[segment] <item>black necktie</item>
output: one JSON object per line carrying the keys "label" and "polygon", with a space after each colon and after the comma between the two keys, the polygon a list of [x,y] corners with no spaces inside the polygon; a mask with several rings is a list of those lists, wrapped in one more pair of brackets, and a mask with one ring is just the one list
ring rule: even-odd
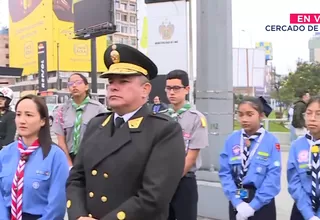
{"label": "black necktie", "polygon": [[115,128],[117,129],[121,127],[124,123],[125,122],[123,118],[121,117],[117,117],[115,120]]}

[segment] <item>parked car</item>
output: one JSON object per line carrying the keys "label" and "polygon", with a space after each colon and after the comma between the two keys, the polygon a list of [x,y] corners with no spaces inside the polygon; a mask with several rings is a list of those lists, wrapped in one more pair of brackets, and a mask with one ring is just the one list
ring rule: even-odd
{"label": "parked car", "polygon": [[49,116],[49,123],[51,127],[53,123],[53,117],[55,112],[58,108],[59,106],[60,108],[61,104],[47,104]]}

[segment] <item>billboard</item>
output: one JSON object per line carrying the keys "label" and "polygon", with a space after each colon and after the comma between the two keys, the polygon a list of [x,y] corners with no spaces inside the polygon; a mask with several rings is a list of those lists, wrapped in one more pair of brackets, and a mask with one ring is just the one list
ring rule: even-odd
{"label": "billboard", "polygon": [[[47,71],[57,71],[58,63],[60,71],[79,72],[87,72],[91,71],[91,67],[90,40],[85,41],[79,40],[74,40],[73,5],[78,1],[70,0],[41,0],[23,1],[9,0],[9,36],[10,34],[9,42],[10,66],[15,67],[24,68],[23,75],[38,74],[38,42],[47,41]],[[97,64],[98,72],[106,71],[103,61],[103,54],[107,46],[106,37],[99,37],[97,40]]]}
{"label": "billboard", "polygon": [[252,87],[265,88],[266,84],[265,76],[266,72],[265,61],[265,51],[262,49],[253,49],[233,48],[233,87]]}
{"label": "billboard", "polygon": [[48,84],[47,65],[47,54],[46,43],[45,41],[43,42],[39,42],[38,45],[38,72],[39,86],[38,88],[39,92],[47,91],[48,89]]}
{"label": "billboard", "polygon": [[[148,44],[147,51],[148,55],[155,63],[158,66],[159,74],[166,74],[175,69],[181,69],[188,72],[188,36],[187,1],[171,1],[169,2],[151,4],[147,4],[147,11],[148,21],[144,21],[148,23],[146,29],[148,34],[147,39]],[[140,48],[142,42],[140,40]]]}
{"label": "billboard", "polygon": [[273,60],[273,52],[272,43],[270,42],[257,42],[256,44],[256,48],[261,48],[265,50],[265,59],[266,61],[271,60]]}

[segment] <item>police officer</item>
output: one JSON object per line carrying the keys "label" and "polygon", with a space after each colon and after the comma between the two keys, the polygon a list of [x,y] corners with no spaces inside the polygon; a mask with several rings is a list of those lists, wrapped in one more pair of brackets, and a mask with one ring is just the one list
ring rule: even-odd
{"label": "police officer", "polygon": [[238,116],[242,129],[231,134],[225,142],[225,146],[220,156],[220,167],[219,175],[224,192],[229,201],[229,214],[230,220],[276,220],[276,210],[274,198],[280,191],[281,186],[280,181],[281,177],[280,146],[276,137],[260,126],[261,119],[265,116],[268,117],[272,110],[263,97],[258,98],[252,97],[245,97],[238,106]]}
{"label": "police officer", "polygon": [[15,137],[16,132],[15,117],[15,112],[11,111],[10,108],[10,104],[13,98],[13,92],[10,88],[4,87],[0,89],[0,149],[4,146],[8,145],[8,144],[13,142]]}
{"label": "police officer", "polygon": [[67,183],[67,205],[69,219],[90,219],[123,220],[127,219],[134,220],[150,219],[155,220],[166,220],[168,216],[168,207],[183,172],[184,162],[184,143],[180,125],[165,115],[152,113],[146,105],[147,99],[151,90],[151,85],[149,81],[157,76],[157,67],[150,59],[133,47],[121,44],[117,44],[109,46],[104,55],[105,64],[109,71],[100,76],[109,80],[108,93],[108,103],[114,112],[101,114],[91,120],[84,135],[79,152],[76,158]]}
{"label": "police officer", "polygon": [[287,170],[288,190],[295,203],[292,209],[290,220],[320,220],[320,211],[319,207],[320,203],[319,185],[320,175],[320,162],[319,158],[320,154],[319,148],[320,144],[320,97],[317,97],[310,99],[306,106],[305,117],[305,123],[309,133],[293,142],[290,150],[288,159]]}
{"label": "police officer", "polygon": [[91,98],[89,92],[89,84],[87,78],[79,73],[75,73],[70,76],[68,83],[68,87],[71,94],[72,98],[63,105],[55,112],[54,119],[52,127],[53,132],[57,135],[58,144],[66,154],[69,164],[71,168],[74,159],[79,149],[80,143],[82,139],[88,123],[94,117],[100,113],[103,113],[107,111],[105,106],[104,106],[99,102]]}
{"label": "police officer", "polygon": [[200,150],[208,146],[208,132],[205,117],[188,102],[184,99],[190,91],[188,74],[182,70],[173,70],[167,74],[165,91],[166,91],[168,99],[171,104],[171,108],[168,109],[168,114],[175,120],[179,122],[183,130],[183,136],[185,143],[185,165],[183,174],[178,187],[170,204],[170,211],[169,220],[197,220],[197,209],[198,195],[196,177],[195,172],[201,167],[201,158],[199,155]]}

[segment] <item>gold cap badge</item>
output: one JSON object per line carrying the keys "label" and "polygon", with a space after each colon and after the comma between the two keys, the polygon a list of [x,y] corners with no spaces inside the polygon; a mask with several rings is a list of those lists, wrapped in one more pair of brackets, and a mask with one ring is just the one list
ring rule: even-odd
{"label": "gold cap badge", "polygon": [[116,45],[112,45],[112,50],[110,54],[110,56],[112,60],[113,63],[119,63],[120,61],[120,55],[118,51],[117,50],[116,51],[117,47]]}

